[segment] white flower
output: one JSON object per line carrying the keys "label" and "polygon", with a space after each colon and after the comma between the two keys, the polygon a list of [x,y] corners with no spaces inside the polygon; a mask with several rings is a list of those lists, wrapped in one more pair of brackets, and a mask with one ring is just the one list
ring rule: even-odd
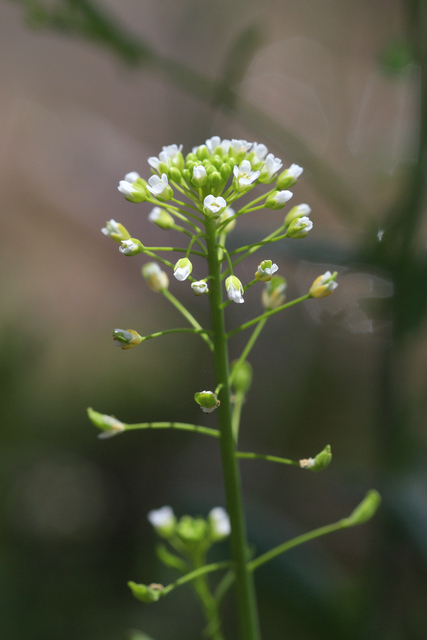
{"label": "white flower", "polygon": [[122,179],[119,183],[118,190],[126,196],[131,196],[138,191],[135,189],[132,183],[128,181]]}
{"label": "white flower", "polygon": [[206,184],[207,180],[207,173],[205,167],[202,165],[196,165],[193,169],[193,175],[192,182],[197,186],[202,186]]}
{"label": "white flower", "polygon": [[231,147],[230,151],[231,155],[237,155],[240,153],[246,153],[251,149],[252,145],[253,144],[245,140],[237,139],[232,139],[231,142]]}
{"label": "white flower", "polygon": [[129,239],[121,241],[121,245],[118,250],[123,254],[127,256],[132,256],[142,252],[143,248],[142,243],[138,240],[134,238],[129,238]]}
{"label": "white flower", "polygon": [[132,171],[132,172],[127,173],[124,178],[124,180],[129,182],[132,183],[136,182],[137,180],[141,178],[141,177],[136,171]]}
{"label": "white flower", "polygon": [[144,265],[142,269],[142,274],[150,288],[155,291],[158,292],[168,288],[169,282],[167,274],[164,272],[156,262],[149,262]]}
{"label": "white flower", "polygon": [[156,206],[152,210],[148,216],[148,220],[163,229],[170,229],[174,224],[174,220],[172,216],[166,211],[160,207]]}
{"label": "white flower", "polygon": [[260,174],[260,171],[252,171],[251,163],[247,160],[244,160],[240,165],[240,167],[236,165],[234,166],[233,173],[235,177],[234,184],[236,191],[243,191],[251,187],[252,183],[256,181]]}
{"label": "white flower", "polygon": [[244,302],[243,296],[244,290],[241,281],[237,277],[233,276],[229,276],[226,280],[225,284],[227,293],[229,300],[239,304]]}
{"label": "white flower", "polygon": [[[208,149],[211,155],[214,155],[218,147],[221,147],[221,138],[218,136],[214,136],[205,141],[206,146]],[[197,146],[196,149],[198,148]]]}
{"label": "white flower", "polygon": [[292,191],[284,190],[279,191],[274,191],[271,195],[267,197],[265,204],[266,207],[271,209],[276,210],[283,208],[286,203],[293,195]]}
{"label": "white flower", "polygon": [[294,219],[289,226],[286,235],[292,238],[304,238],[313,227],[313,223],[307,216],[303,216]]}
{"label": "white flower", "polygon": [[221,213],[226,209],[227,203],[225,199],[220,196],[216,198],[211,194],[204,198],[204,210],[205,214],[218,218]]}
{"label": "white flower", "polygon": [[275,175],[280,169],[282,166],[282,162],[280,158],[276,158],[271,152],[266,158],[263,164],[260,169],[260,181],[264,183],[268,183],[272,181]]}
{"label": "white flower", "polygon": [[303,172],[303,168],[300,166],[296,164],[292,164],[288,169],[287,171],[288,175],[294,179],[298,179]]}
{"label": "white flower", "polygon": [[165,506],[157,510],[153,510],[148,513],[147,517],[151,525],[157,530],[165,532],[172,530],[175,524],[176,519],[173,511],[170,506]]}
{"label": "white flower", "polygon": [[259,265],[255,274],[255,277],[257,280],[267,282],[271,280],[274,273],[278,270],[278,266],[270,260],[263,260]]}
{"label": "white flower", "polygon": [[169,167],[173,165],[178,167],[181,163],[181,153],[183,145],[178,145],[174,144],[172,145],[164,146],[158,157],[149,157],[148,160],[149,165],[156,171],[159,171],[160,162],[166,165]]}
{"label": "white flower", "polygon": [[177,280],[182,281],[186,280],[192,271],[192,265],[191,261],[187,258],[183,258],[178,260],[174,268],[174,276]]}
{"label": "white flower", "polygon": [[203,294],[208,293],[209,290],[208,287],[206,280],[202,280],[191,283],[191,287],[193,291],[196,296],[199,296]]}
{"label": "white flower", "polygon": [[288,188],[294,185],[299,177],[303,173],[303,168],[296,164],[292,164],[289,168],[283,171],[280,175],[277,182],[277,189],[283,189]]}
{"label": "white flower", "polygon": [[112,219],[106,222],[106,227],[101,229],[102,233],[116,242],[119,243],[123,240],[130,239],[130,234],[126,229],[121,223],[117,223],[114,219]]}
{"label": "white flower", "polygon": [[217,507],[212,509],[208,515],[209,520],[211,525],[213,536],[218,539],[226,538],[230,533],[231,529],[229,517],[226,511],[221,507]]}
{"label": "white flower", "polygon": [[254,154],[252,160],[253,164],[258,164],[262,162],[266,156],[268,152],[268,148],[263,144],[259,144],[255,142],[254,142],[251,149],[251,153]]}
{"label": "white flower", "polygon": [[283,205],[289,200],[292,198],[293,194],[291,191],[285,190],[281,190],[283,191],[279,191],[275,197],[275,201],[279,204]]}
{"label": "white flower", "polygon": [[149,177],[147,188],[156,198],[168,200],[171,196],[171,190],[168,183],[168,179],[167,175],[163,173],[160,179],[157,175]]}

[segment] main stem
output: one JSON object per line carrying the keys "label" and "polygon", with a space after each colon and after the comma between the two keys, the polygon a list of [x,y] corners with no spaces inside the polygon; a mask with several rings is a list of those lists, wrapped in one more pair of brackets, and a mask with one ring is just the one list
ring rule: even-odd
{"label": "main stem", "polygon": [[248,560],[246,531],[243,508],[241,485],[235,446],[232,430],[232,414],[230,396],[228,352],[223,311],[221,307],[222,301],[222,292],[215,223],[212,219],[207,218],[205,223],[208,255],[211,320],[214,346],[214,362],[216,385],[222,385],[220,396],[221,405],[218,410],[220,433],[220,446],[227,507],[231,525],[231,549],[236,578],[236,590],[241,634],[242,640],[260,640],[256,602],[252,578],[247,565]]}

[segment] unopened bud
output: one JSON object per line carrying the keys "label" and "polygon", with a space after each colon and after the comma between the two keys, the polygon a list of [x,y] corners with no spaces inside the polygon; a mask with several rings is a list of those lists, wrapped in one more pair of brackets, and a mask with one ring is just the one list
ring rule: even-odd
{"label": "unopened bud", "polygon": [[226,279],[225,283],[228,299],[236,303],[243,303],[244,301],[243,295],[244,291],[243,286],[241,282],[236,276],[230,276]]}
{"label": "unopened bud", "polygon": [[271,310],[280,307],[284,302],[286,297],[285,292],[287,285],[285,278],[275,275],[274,274],[270,281],[266,285],[265,289],[263,290],[261,299],[263,305],[266,310]]}
{"label": "unopened bud", "polygon": [[204,186],[207,182],[207,175],[206,168],[202,165],[194,165],[193,169],[192,182],[195,186],[200,187]]}
{"label": "unopened bud", "polygon": [[307,216],[303,216],[295,219],[290,224],[285,236],[296,239],[300,239],[306,237],[308,233],[313,227],[313,223]]}
{"label": "unopened bud", "polygon": [[212,509],[208,515],[208,521],[211,529],[210,533],[213,541],[218,541],[223,539],[227,537],[231,532],[231,527],[229,517],[226,511],[221,507],[217,507]]}
{"label": "unopened bud", "polygon": [[289,168],[283,171],[278,178],[276,185],[276,188],[280,190],[283,189],[287,189],[295,184],[302,173],[303,172],[303,168],[296,164],[292,164]]}
{"label": "unopened bud", "polygon": [[113,416],[102,414],[93,410],[91,407],[87,409],[88,416],[92,423],[98,428],[102,430],[102,432],[98,437],[102,439],[108,438],[118,434],[125,431],[125,424],[118,420]]}
{"label": "unopened bud", "polygon": [[139,584],[130,581],[128,584],[134,596],[139,600],[145,603],[152,603],[158,601],[161,595],[164,588],[163,585],[154,583],[149,585]]}
{"label": "unopened bud", "polygon": [[130,329],[126,330],[118,329],[114,329],[113,334],[113,338],[117,346],[121,347],[123,349],[130,349],[138,345],[142,342],[142,337],[135,331]]}
{"label": "unopened bud", "polygon": [[171,228],[174,224],[174,220],[172,216],[164,209],[160,207],[154,207],[150,213],[148,219],[162,229],[167,230]]}
{"label": "unopened bud", "polygon": [[293,220],[310,215],[311,211],[311,207],[306,203],[302,203],[292,208],[285,217],[284,222],[284,226],[289,226]]}
{"label": "unopened bud", "polygon": [[198,296],[205,294],[209,292],[208,286],[206,280],[202,280],[191,283],[191,287],[195,295]]}
{"label": "unopened bud", "polygon": [[176,517],[171,507],[169,506],[165,506],[157,510],[153,510],[149,512],[147,516],[148,520],[155,530],[158,535],[165,538],[169,538],[174,532],[176,521]]}
{"label": "unopened bud", "polygon": [[234,393],[241,393],[245,395],[249,389],[251,385],[252,381],[252,367],[249,362],[245,361],[241,362],[236,369],[238,361],[234,361],[231,366],[232,381],[232,385]]}
{"label": "unopened bud", "polygon": [[326,297],[332,293],[336,289],[338,285],[335,281],[337,276],[337,272],[331,273],[329,270],[322,275],[315,279],[309,291],[310,296],[316,298]]}
{"label": "unopened bud", "polygon": [[174,276],[177,280],[182,281],[186,280],[192,272],[193,267],[191,261],[187,258],[182,258],[175,263],[174,272]]}
{"label": "unopened bud", "polygon": [[121,245],[118,250],[124,255],[130,257],[138,254],[143,252],[144,248],[142,244],[139,239],[133,238],[129,238],[129,239],[121,241]]}
{"label": "unopened bud", "polygon": [[217,398],[217,396],[214,392],[210,391],[204,391],[200,392],[196,392],[194,395],[194,398],[201,408],[203,412],[207,413],[211,413],[220,406],[220,402]]}
{"label": "unopened bud", "polygon": [[267,198],[265,203],[265,207],[274,210],[278,210],[284,207],[286,203],[293,195],[292,191],[284,190],[279,191],[277,190],[270,194]]}
{"label": "unopened bud", "polygon": [[260,281],[269,282],[272,278],[274,273],[278,270],[278,266],[275,264],[273,264],[271,260],[263,260],[258,266],[257,270],[255,273],[255,278]]}
{"label": "unopened bud", "polygon": [[148,285],[151,289],[157,292],[161,292],[163,289],[167,289],[169,284],[169,280],[167,275],[159,266],[156,262],[150,262],[145,264],[142,268],[142,274]]}
{"label": "unopened bud", "polygon": [[130,235],[126,228],[120,223],[118,223],[112,219],[106,222],[106,227],[102,228],[101,230],[103,234],[111,238],[115,242],[120,244],[124,240],[130,239]]}

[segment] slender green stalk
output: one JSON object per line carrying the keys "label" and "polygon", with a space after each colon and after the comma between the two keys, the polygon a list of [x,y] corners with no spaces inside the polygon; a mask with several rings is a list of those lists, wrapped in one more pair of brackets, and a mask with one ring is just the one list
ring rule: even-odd
{"label": "slender green stalk", "polygon": [[230,567],[230,561],[225,561],[209,564],[188,573],[174,582],[168,585],[163,589],[161,593],[162,597],[166,595],[170,592],[177,587],[192,581],[200,576],[205,575],[209,573],[228,568]]}
{"label": "slender green stalk", "polygon": [[287,303],[275,309],[267,311],[263,314],[241,325],[235,329],[229,332],[226,337],[227,339],[238,333],[243,330],[257,323],[261,320],[292,306],[310,298],[310,294],[306,294],[301,297]]}
{"label": "slender green stalk", "polygon": [[162,330],[164,331],[156,332],[146,336],[142,336],[142,342],[155,338],[170,334],[179,333],[192,333],[198,335],[204,334],[208,335],[210,332],[206,330],[201,329],[183,328],[175,328],[177,329]]}
{"label": "slender green stalk", "polygon": [[232,428],[233,436],[236,446],[238,441],[238,436],[240,425],[240,421],[242,408],[245,400],[245,393],[239,392],[234,395],[233,409],[232,416]]}
{"label": "slender green stalk", "polygon": [[[206,571],[202,574],[197,576],[194,581],[193,584],[194,589],[202,604],[207,624],[205,635],[213,640],[225,640],[221,630],[221,623],[217,601],[211,592],[209,586]],[[205,556],[196,559],[196,569],[205,567]]]}
{"label": "slender green stalk", "polygon": [[268,318],[266,316],[258,323],[246,345],[241,355],[235,364],[230,376],[230,384],[232,384],[233,380],[241,365],[245,361],[261,332]]}
{"label": "slender green stalk", "polygon": [[236,457],[243,459],[257,459],[274,462],[280,463],[288,465],[299,466],[299,462],[294,460],[284,458],[275,456],[260,454],[249,452],[236,452]]}
{"label": "slender green stalk", "polygon": [[221,307],[222,301],[222,292],[215,224],[212,219],[207,218],[205,223],[208,253],[208,261],[210,280],[210,303],[214,350],[214,363],[216,384],[222,384],[221,395],[221,405],[218,411],[221,435],[220,440],[221,455],[227,507],[231,525],[231,548],[234,568],[236,573],[236,589],[239,618],[242,640],[259,640],[257,612],[253,585],[247,565],[247,542],[242,500],[241,484],[235,452],[235,445],[232,430],[231,407],[230,398],[228,354],[223,311]]}
{"label": "slender green stalk", "polygon": [[218,430],[202,426],[185,423],[175,422],[149,422],[145,423],[140,423],[128,424],[124,423],[125,431],[144,429],[174,429],[195,432],[219,438],[221,433]]}
{"label": "slender green stalk", "polygon": [[[188,310],[178,301],[168,289],[162,289],[162,293],[188,321],[193,327],[201,332],[203,329],[201,326]],[[213,351],[214,347],[212,340],[204,333],[200,333],[201,337],[208,345],[210,350]]]}

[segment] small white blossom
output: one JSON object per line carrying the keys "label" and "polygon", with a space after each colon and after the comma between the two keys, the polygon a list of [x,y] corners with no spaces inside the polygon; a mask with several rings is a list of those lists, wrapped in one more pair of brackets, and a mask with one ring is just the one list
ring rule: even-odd
{"label": "small white blossom", "polygon": [[226,511],[221,507],[217,507],[212,509],[208,515],[214,537],[219,539],[227,537],[230,533],[231,529],[229,517]]}
{"label": "small white blossom", "polygon": [[192,265],[191,261],[187,258],[183,258],[178,260],[174,268],[174,276],[177,280],[182,281],[186,280],[192,271]]}
{"label": "small white blossom", "polygon": [[244,302],[243,294],[244,290],[241,281],[237,277],[233,276],[229,276],[226,280],[225,284],[228,298],[229,300],[239,304]]}
{"label": "small white blossom", "polygon": [[237,139],[232,139],[231,142],[231,146],[230,153],[233,155],[237,155],[240,153],[246,153],[251,149],[252,145],[253,144],[245,140]]}
{"label": "small white blossom", "polygon": [[260,169],[260,181],[264,183],[268,183],[272,181],[275,175],[280,169],[282,166],[282,162],[280,158],[276,158],[271,152],[266,158],[263,164]]}
{"label": "small white blossom", "polygon": [[171,190],[168,183],[168,179],[167,175],[163,173],[160,179],[157,175],[149,177],[147,188],[155,197],[165,199],[169,199]]}
{"label": "small white blossom", "polygon": [[303,172],[303,168],[300,166],[296,164],[292,164],[288,169],[287,171],[288,175],[296,180],[297,179],[298,179]]}
{"label": "small white blossom", "polygon": [[215,197],[211,194],[204,198],[204,212],[208,215],[210,215],[216,218],[225,210],[227,206],[227,202],[223,197],[219,196],[220,197]]}
{"label": "small white blossom", "polygon": [[304,238],[313,227],[313,223],[307,216],[303,216],[294,219],[289,226],[287,233],[287,237],[298,238]]}
{"label": "small white blossom", "polygon": [[209,290],[208,287],[206,280],[202,280],[191,283],[191,287],[193,291],[196,296],[199,296],[203,294],[208,293]]}
{"label": "small white blossom", "polygon": [[206,184],[207,180],[207,173],[205,167],[202,165],[196,165],[193,169],[193,176],[192,181],[195,185],[200,186],[202,186]]}
{"label": "small white blossom", "polygon": [[260,174],[260,171],[252,171],[251,163],[247,160],[243,160],[240,166],[234,165],[233,173],[235,177],[234,184],[235,188],[239,191],[243,191],[251,187],[252,183],[256,181]]}
{"label": "small white blossom", "polygon": [[[254,142],[251,149],[251,154],[253,154],[252,164],[258,164],[262,162],[265,158],[268,152],[268,148],[263,144],[259,144],[256,142]],[[271,155],[273,154],[268,154]]]}
{"label": "small white blossom", "polygon": [[169,167],[173,165],[177,167],[180,163],[181,156],[180,156],[182,149],[183,145],[178,145],[174,144],[172,145],[164,146],[158,157],[149,157],[148,160],[149,165],[156,171],[159,171],[160,162],[166,165]]}
{"label": "small white blossom", "polygon": [[133,238],[121,241],[121,245],[118,250],[123,254],[127,256],[132,256],[142,252],[143,248],[141,243]]}
{"label": "small white blossom", "polygon": [[220,148],[221,146],[221,138],[218,136],[214,136],[205,141],[206,146],[208,149],[211,155],[214,155],[219,146]]}
{"label": "small white blossom", "polygon": [[123,194],[126,196],[131,196],[138,191],[136,190],[131,182],[125,180],[121,180],[119,183],[118,190]]}
{"label": "small white blossom", "polygon": [[270,260],[263,260],[259,265],[255,274],[255,277],[257,280],[267,282],[271,280],[274,273],[278,271],[278,266]]}
{"label": "small white blossom", "polygon": [[163,530],[171,528],[174,526],[176,518],[172,509],[170,506],[165,506],[157,510],[153,510],[148,513],[147,517],[150,523],[155,529],[159,529]]}

